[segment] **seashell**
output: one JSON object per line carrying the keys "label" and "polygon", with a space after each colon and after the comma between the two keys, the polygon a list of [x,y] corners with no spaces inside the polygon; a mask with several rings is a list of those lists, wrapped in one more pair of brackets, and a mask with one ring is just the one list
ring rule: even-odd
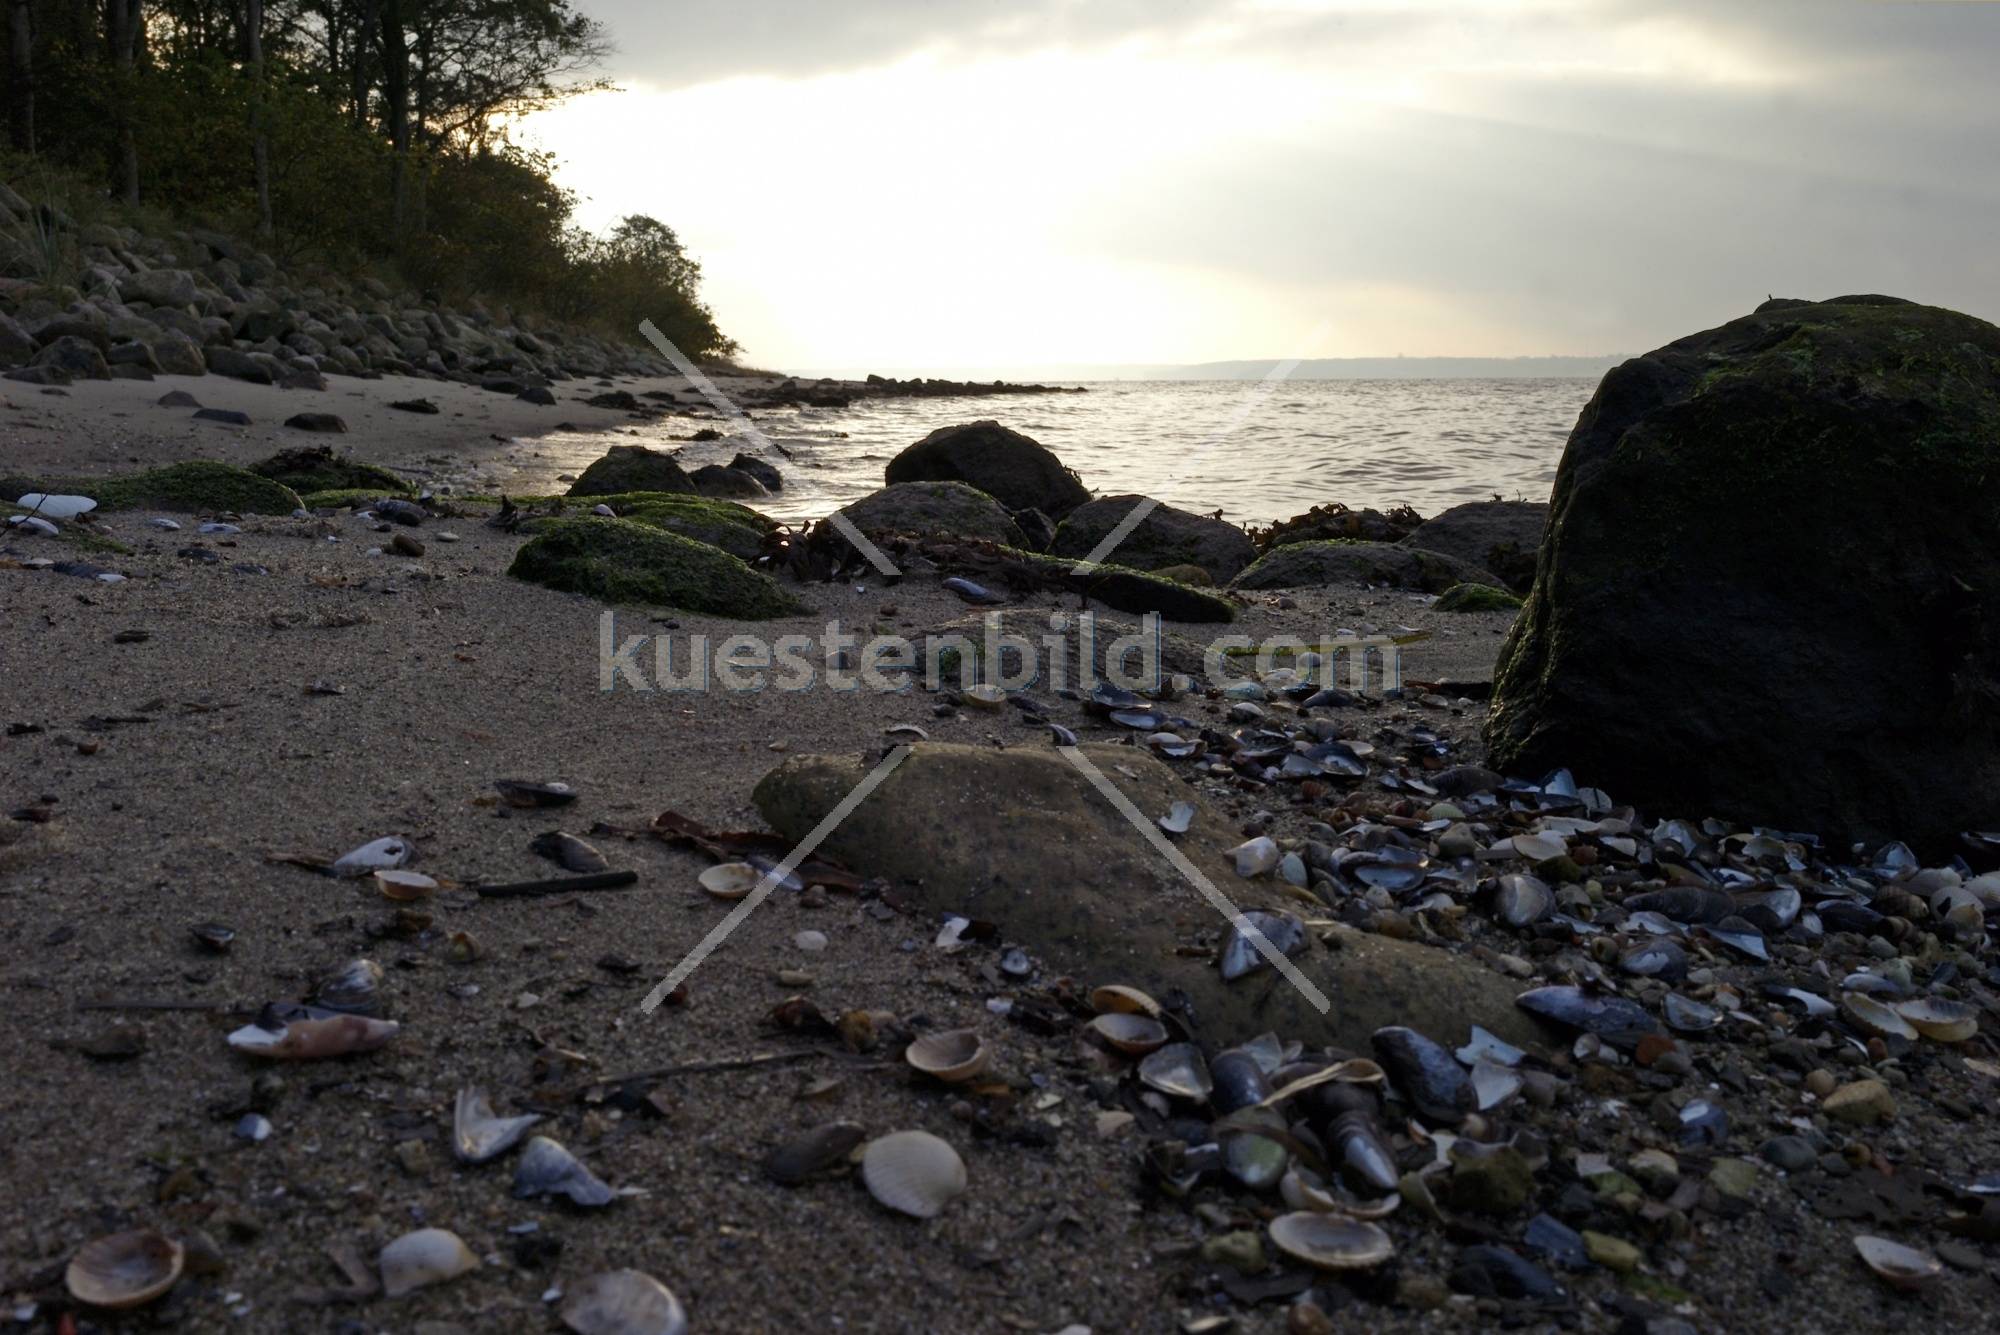
{"label": "seashell", "polygon": [[967,1188],[965,1163],[949,1143],[927,1132],[911,1130],[892,1133],[868,1143],[863,1153],[861,1169],[863,1181],[874,1198],[886,1207],[917,1218],[933,1218]]}
{"label": "seashell", "polygon": [[1713,1029],[1721,1022],[1721,1013],[1718,1009],[1696,1001],[1681,994],[1669,992],[1662,1001],[1662,1014],[1669,1027],[1682,1033],[1697,1033]]}
{"label": "seashell", "polygon": [[1196,812],[1196,807],[1192,802],[1178,801],[1172,804],[1168,813],[1158,818],[1158,826],[1167,833],[1177,835],[1186,833]]}
{"label": "seashell", "polygon": [[364,958],[356,958],[349,961],[336,973],[321,983],[314,994],[315,1004],[328,1010],[352,1014],[367,1014],[378,1010],[378,991],[383,975],[382,967],[374,961]]}
{"label": "seashell", "polygon": [[967,704],[983,709],[991,710],[1000,708],[1006,701],[1006,692],[996,685],[982,683],[963,688],[959,693],[962,700]]}
{"label": "seashell", "polygon": [[1182,1042],[1160,1048],[1143,1059],[1137,1069],[1138,1078],[1149,1087],[1167,1095],[1195,1102],[1206,1102],[1213,1089],[1213,1081],[1200,1052],[1193,1044]]}
{"label": "seashell", "polygon": [[1955,1043],[1968,1040],[1976,1035],[1979,1027],[1976,1008],[1968,1004],[1940,998],[1920,998],[1897,1003],[1892,1007],[1895,1013],[1924,1037],[1935,1041]]}
{"label": "seashell", "polygon": [[1219,1113],[1227,1114],[1262,1103],[1272,1092],[1267,1073],[1254,1055],[1240,1048],[1220,1052],[1209,1065],[1212,1086],[1210,1102]]}
{"label": "seashell", "polygon": [[1902,997],[1909,991],[1902,982],[1881,974],[1862,971],[1856,971],[1845,976],[1840,983],[1844,990],[1873,996]]}
{"label": "seashell", "polygon": [[741,899],[752,892],[765,875],[748,862],[730,862],[717,864],[704,870],[698,878],[700,886],[714,897],[727,900]]}
{"label": "seashell", "polygon": [[1863,1263],[1888,1285],[1900,1289],[1915,1289],[1925,1286],[1939,1277],[1943,1270],[1941,1262],[1930,1254],[1886,1238],[1859,1234],[1853,1239],[1855,1248]]}
{"label": "seashell", "polygon": [[1894,1037],[1914,1041],[1919,1037],[1919,1031],[1907,1020],[1889,1005],[1863,993],[1849,992],[1842,996],[1841,1009],[1848,1021],[1866,1034],[1888,1038]]}
{"label": "seashell", "polygon": [[1158,1020],[1148,1015],[1131,1012],[1109,1012],[1095,1016],[1089,1027],[1106,1046],[1130,1055],[1142,1055],[1155,1051],[1166,1043],[1168,1036],[1165,1026]]}
{"label": "seashell", "polygon": [[1473,1093],[1465,1072],[1446,1049],[1421,1033],[1403,1026],[1391,1026],[1377,1030],[1370,1039],[1378,1058],[1396,1087],[1426,1120],[1442,1125],[1457,1126],[1472,1106]]}
{"label": "seashell", "polygon": [[1768,932],[1781,931],[1795,921],[1803,907],[1803,900],[1798,890],[1791,887],[1782,887],[1768,892],[1738,896],[1737,901],[1737,914],[1753,926]]}
{"label": "seashell", "polygon": [[1380,1265],[1394,1256],[1395,1246],[1388,1234],[1375,1223],[1328,1214],[1301,1211],[1282,1215],[1268,1225],[1272,1242],[1287,1255],[1316,1268],[1331,1271],[1369,1269]]}
{"label": "seashell", "polygon": [[1564,856],[1568,851],[1566,841],[1552,834],[1521,834],[1513,837],[1509,842],[1512,850],[1516,855],[1534,863],[1539,863]]}
{"label": "seashell", "polygon": [[1819,902],[1813,909],[1827,932],[1850,932],[1858,934],[1872,934],[1884,924],[1884,915],[1865,905],[1850,900],[1835,899]]}
{"label": "seashell", "polygon": [[1092,1009],[1099,1013],[1127,1013],[1140,1014],[1157,1018],[1163,1013],[1158,1002],[1142,991],[1125,985],[1102,985],[1093,990],[1088,999]]}
{"label": "seashell", "polygon": [[1640,977],[1658,977],[1670,980],[1678,980],[1685,977],[1688,967],[1688,959],[1685,949],[1672,940],[1663,937],[1642,941],[1618,957],[1617,966],[1621,972]]}
{"label": "seashell", "polygon": [[987,605],[999,604],[1006,601],[1004,597],[968,579],[954,576],[941,581],[942,587],[954,593],[968,603]]}
{"label": "seashell", "polygon": [[1351,1111],[1336,1117],[1327,1132],[1330,1150],[1338,1159],[1343,1172],[1349,1180],[1371,1189],[1377,1194],[1392,1191],[1397,1187],[1401,1175],[1394,1157],[1373,1116],[1364,1111]]}
{"label": "seashell", "polygon": [[1523,1077],[1511,1068],[1486,1061],[1478,1061],[1471,1070],[1469,1080],[1473,1093],[1475,1110],[1486,1113],[1506,1102],[1519,1092],[1524,1083]]}
{"label": "seashell", "polygon": [[1302,922],[1292,914],[1251,911],[1241,915],[1233,924],[1224,942],[1219,961],[1221,973],[1225,981],[1232,981],[1268,966],[1268,961],[1253,936],[1244,929],[1246,925],[1264,938],[1270,947],[1286,957],[1296,953],[1306,945],[1306,931]]}
{"label": "seashell", "polygon": [[812,1128],[773,1150],[762,1163],[766,1175],[781,1185],[796,1186],[844,1161],[865,1138],[865,1130],[859,1123],[836,1121]]}
{"label": "seashell", "polygon": [[534,837],[529,846],[531,852],[555,862],[564,869],[573,873],[586,874],[606,871],[609,864],[600,851],[585,840],[561,831],[549,831]]}
{"label": "seashell", "polygon": [[65,1283],[70,1295],[83,1304],[106,1309],[124,1309],[140,1307],[165,1295],[177,1282],[184,1268],[184,1250],[178,1243],[153,1230],[140,1229],[95,1238],[78,1250],[65,1271]]}
{"label": "seashell", "polygon": [[1593,1035],[1618,1048],[1631,1048],[1645,1035],[1659,1032],[1659,1024],[1642,1007],[1622,997],[1592,995],[1575,986],[1557,985],[1533,989],[1516,997],[1516,1005],[1534,1015],[1569,1028]]}
{"label": "seashell", "polygon": [[32,512],[45,519],[61,521],[71,519],[96,509],[98,503],[93,499],[78,495],[28,493],[19,497],[15,503],[21,509]]}
{"label": "seashell", "polygon": [[1470,1066],[1482,1060],[1509,1067],[1519,1066],[1526,1057],[1525,1051],[1500,1039],[1475,1023],[1467,1044],[1454,1052],[1460,1062]]}
{"label": "seashell", "polygon": [[373,872],[372,876],[378,889],[385,897],[398,902],[413,902],[426,898],[438,889],[438,881],[421,873],[403,869],[381,869]]}
{"label": "seashell", "polygon": [[1170,759],[1181,759],[1193,756],[1201,747],[1200,741],[1183,738],[1180,734],[1169,731],[1152,732],[1144,739],[1148,747],[1157,753]]}
{"label": "seashell", "polygon": [[18,531],[51,537],[59,536],[61,531],[57,525],[44,518],[22,515],[9,515],[6,520],[8,526]]}
{"label": "seashell", "polygon": [[1260,836],[1229,850],[1238,875],[1247,878],[1252,878],[1269,873],[1277,866],[1280,856],[1276,842],[1267,836]]}
{"label": "seashell", "polygon": [[1683,925],[1702,925],[1720,922],[1736,912],[1736,902],[1723,892],[1692,885],[1676,885],[1665,889],[1628,896],[1621,903],[1630,912],[1655,912]]}
{"label": "seashell", "polygon": [[543,1119],[537,1115],[524,1115],[505,1118],[496,1116],[484,1092],[474,1086],[459,1090],[455,1103],[453,1125],[453,1146],[456,1157],[466,1164],[480,1164],[492,1160],[518,1144],[529,1128]]}
{"label": "seashell", "polygon": [[1762,935],[1740,918],[1733,915],[1705,929],[1707,936],[1750,958],[1767,962],[1770,956]]}
{"label": "seashell", "polygon": [[524,1199],[544,1195],[561,1195],[580,1207],[595,1208],[609,1204],[617,1195],[559,1143],[547,1137],[537,1136],[530,1139],[516,1169],[513,1184],[513,1196]]}
{"label": "seashell", "polygon": [[413,850],[407,840],[396,835],[375,840],[352,850],[338,858],[331,864],[331,874],[346,878],[357,878],[379,870],[400,868],[411,860]]}
{"label": "seashell", "polygon": [[957,1083],[972,1079],[986,1070],[990,1061],[990,1055],[975,1029],[966,1028],[927,1034],[911,1042],[905,1050],[905,1061],[917,1071],[948,1083]]}
{"label": "seashell", "polygon": [[373,1051],[386,1045],[399,1032],[399,1024],[354,1014],[309,1014],[303,1018],[281,1019],[269,1008],[258,1020],[229,1034],[228,1044],[239,1052],[274,1060],[317,1060]]}
{"label": "seashell", "polygon": [[203,922],[190,925],[189,931],[195,940],[204,947],[217,953],[225,952],[238,934],[236,930],[220,923],[210,922]]}
{"label": "seashell", "polygon": [[502,779],[495,782],[494,786],[508,805],[519,808],[550,808],[564,806],[576,801],[580,794],[561,782],[542,783],[513,779]]}
{"label": "seashell", "polygon": [[385,1296],[393,1298],[403,1296],[418,1289],[445,1282],[478,1268],[479,1260],[456,1234],[442,1228],[425,1228],[401,1236],[383,1248],[378,1259]]}
{"label": "seashell", "polygon": [[[1240,1049],[1253,1057],[1266,1076],[1271,1075],[1284,1065],[1287,1058],[1288,1047],[1274,1032],[1266,1031],[1240,1044]],[[1296,1057],[1300,1050],[1300,1044],[1289,1045],[1290,1055]]]}
{"label": "seashell", "polygon": [[1495,915],[1508,925],[1517,928],[1529,926],[1552,913],[1556,906],[1555,896],[1548,885],[1537,877],[1523,874],[1510,874],[1501,877],[1495,890],[1493,903]]}
{"label": "seashell", "polygon": [[623,1269],[589,1276],[571,1287],[559,1311],[562,1322],[577,1335],[685,1335],[688,1325],[684,1308],[672,1292],[662,1283],[639,1270]]}

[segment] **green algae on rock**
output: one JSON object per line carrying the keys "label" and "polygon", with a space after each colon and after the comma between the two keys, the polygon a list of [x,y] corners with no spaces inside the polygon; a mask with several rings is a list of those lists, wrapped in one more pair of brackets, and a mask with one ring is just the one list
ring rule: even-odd
{"label": "green algae on rock", "polygon": [[955,481],[915,481],[892,484],[846,506],[840,512],[865,534],[900,533],[983,539],[1022,549],[1028,545],[1024,534],[997,500],[967,483]]}
{"label": "green algae on rock", "polygon": [[694,493],[696,488],[691,478],[672,454],[637,445],[611,446],[606,454],[587,467],[570,489],[570,497],[600,497],[621,493],[641,492]]}
{"label": "green algae on rock", "polygon": [[[779,527],[776,521],[749,507],[730,501],[670,492],[629,492],[595,496],[516,497],[516,503],[524,509],[552,508],[557,516],[590,514],[598,504],[608,507],[619,518],[630,519],[719,548],[747,562],[761,555],[765,538]],[[533,533],[547,520],[535,517],[523,522],[521,531]]]}
{"label": "green algae on rock", "polygon": [[508,571],[513,577],[610,602],[650,604],[743,619],[759,620],[798,614],[808,609],[769,578],[718,548],[634,520],[594,517],[543,521],[534,538],[520,549]]}
{"label": "green algae on rock", "polygon": [[1447,612],[1513,611],[1523,606],[1521,599],[1504,590],[1480,583],[1463,583],[1454,586],[1441,595],[1435,605],[1436,610]]}
{"label": "green algae on rock", "polygon": [[244,514],[287,515],[302,507],[300,497],[288,487],[242,468],[211,461],[189,461],[134,473],[92,478],[40,479],[0,478],[0,492],[15,496],[32,491],[84,495],[96,500],[101,512],[145,508],[192,513],[232,512]]}
{"label": "green algae on rock", "polygon": [[335,454],[331,447],[319,446],[285,450],[250,466],[250,471],[285,485],[301,495],[334,491],[373,489],[376,495],[409,493],[413,489],[406,480],[391,470]]}
{"label": "green algae on rock", "polygon": [[1291,544],[1272,548],[1231,582],[1231,589],[1263,590],[1367,583],[1441,594],[1459,583],[1484,583],[1492,577],[1478,566],[1449,555],[1411,547],[1367,541],[1325,540]]}

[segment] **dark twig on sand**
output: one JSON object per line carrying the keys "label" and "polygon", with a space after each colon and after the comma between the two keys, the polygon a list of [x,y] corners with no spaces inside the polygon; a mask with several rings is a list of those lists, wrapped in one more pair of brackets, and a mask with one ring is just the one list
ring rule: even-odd
{"label": "dark twig on sand", "polygon": [[473,885],[468,887],[484,899],[537,897],[575,892],[620,888],[634,884],[638,879],[637,871],[626,870],[577,876],[560,877],[492,885]]}

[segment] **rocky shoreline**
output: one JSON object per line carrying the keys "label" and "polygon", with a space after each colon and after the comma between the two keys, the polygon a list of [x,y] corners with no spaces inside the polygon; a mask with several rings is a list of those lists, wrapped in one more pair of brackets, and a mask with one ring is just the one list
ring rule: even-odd
{"label": "rocky shoreline", "polygon": [[[1326,504],[1260,533],[1160,505],[1097,571],[1074,569],[1143,497],[1098,497],[1040,444],[993,421],[941,428],[888,463],[882,490],[844,513],[903,569],[888,583],[828,523],[787,530],[734,499],[784,486],[784,463],[746,450],[714,473],[620,446],[557,497],[425,492],[361,431],[352,448],[119,470],[0,469],[12,487],[97,501],[47,504],[0,540],[0,579],[47,672],[21,673],[1,749],[0,930],[30,947],[3,976],[17,1007],[6,1058],[43,1078],[10,1089],[7,1176],[50,1207],[0,1221],[0,1284],[27,1322],[103,1323],[69,1267],[94,1239],[123,1238],[153,1320],[194,1329],[281,1329],[348,1318],[466,1328],[674,1329],[588,1324],[599,1275],[633,1268],[670,1289],[690,1328],[1317,1330],[1542,1327],[1651,1332],[1969,1327],[1990,1303],[2000,1219],[1992,1103],[2000,839],[1947,818],[1950,838],[1845,838],[1630,798],[1589,768],[1487,766],[1523,709],[1585,708],[1525,677],[1522,645],[1551,627],[1595,647],[1623,632],[1551,565],[1626,503],[1587,486],[1604,457],[1659,440],[1736,366],[1758,394],[1846,394],[1840,428],[1879,445],[1868,397],[1830,369],[1890,346],[1919,361],[1928,309],[1838,302],[1763,310],[1686,384],[1641,363],[1608,378],[1567,457],[1553,508],[1482,502],[1430,518]],[[903,691],[600,691],[600,647],[624,636],[815,636],[831,620],[915,639],[1033,633],[1088,606],[1119,632],[1164,611],[1164,677],[1145,693],[1081,682]],[[908,754],[660,1011],[637,1004],[763,874],[901,746]],[[1405,645],[1401,688],[1324,677],[1319,640],[1342,630]],[[100,1131],[80,1162],[29,1153],[84,1115]],[[1258,663],[1205,653],[1224,634],[1301,642]],[[1644,711],[1652,680],[1626,672],[1620,709]],[[1182,864],[1247,915],[1218,913]],[[1947,344],[2000,337],[1940,320]],[[290,1041],[314,1054],[293,1064],[257,1054]]]}

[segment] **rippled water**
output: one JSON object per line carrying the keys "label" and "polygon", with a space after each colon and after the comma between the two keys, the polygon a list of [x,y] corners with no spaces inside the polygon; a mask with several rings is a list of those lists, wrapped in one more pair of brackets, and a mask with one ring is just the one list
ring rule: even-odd
{"label": "rippled water", "polygon": [[[1269,522],[1329,501],[1380,508],[1404,502],[1429,515],[1464,501],[1492,497],[1546,499],[1566,437],[1595,386],[1589,379],[1287,381],[1264,393],[1256,382],[1126,381],[1092,383],[1088,393],[1010,398],[867,400],[849,408],[757,413],[759,426],[793,456],[777,460],[786,475],[785,491],[758,507],[786,521],[821,516],[883,485],[883,468],[894,454],[939,426],[990,417],[1027,434],[1055,452],[1097,494],[1139,492],[1187,509],[1247,522]],[[547,463],[578,473],[609,444],[648,442],[648,428],[636,434],[553,436],[537,442]],[[684,466],[727,461],[744,441],[680,445]],[[684,417],[651,429],[660,444],[691,429]]]}

